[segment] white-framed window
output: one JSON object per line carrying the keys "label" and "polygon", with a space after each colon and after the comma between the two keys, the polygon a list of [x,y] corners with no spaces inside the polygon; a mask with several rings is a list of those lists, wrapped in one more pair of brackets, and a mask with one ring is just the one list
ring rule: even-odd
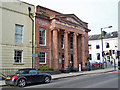
{"label": "white-framed window", "polygon": [[22,43],[23,33],[23,25],[17,25],[16,23],[15,28],[15,42],[18,43]]}
{"label": "white-framed window", "polygon": [[61,35],[61,48],[64,49],[64,35]]}
{"label": "white-framed window", "polygon": [[46,64],[46,52],[40,52],[39,63],[42,64]]}
{"label": "white-framed window", "polygon": [[22,50],[15,50],[14,53],[14,63],[17,64],[21,64],[22,62]]}
{"label": "white-framed window", "polygon": [[41,28],[39,34],[39,44],[42,46],[46,46],[46,30]]}

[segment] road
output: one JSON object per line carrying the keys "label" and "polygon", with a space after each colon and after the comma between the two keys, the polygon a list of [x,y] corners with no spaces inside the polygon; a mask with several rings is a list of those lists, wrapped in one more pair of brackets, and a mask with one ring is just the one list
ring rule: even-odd
{"label": "road", "polygon": [[[74,77],[64,78],[56,80],[52,80],[51,83],[45,84],[29,85],[25,87],[24,86],[24,90],[26,87],[27,89],[34,88],[118,88],[118,78],[120,78],[120,76],[119,76],[120,74],[118,76],[118,73],[114,72],[111,72],[107,73],[96,74],[88,75],[78,76]],[[18,88],[20,87],[9,86],[7,86],[5,87],[3,88]]]}
{"label": "road", "polygon": [[73,77],[65,78],[57,80],[53,80],[51,83],[47,84],[42,84],[30,86],[24,87],[27,88],[118,88],[118,77],[120,78],[118,74],[119,73],[113,73],[112,71],[112,73],[96,74],[92,75],[88,75]]}

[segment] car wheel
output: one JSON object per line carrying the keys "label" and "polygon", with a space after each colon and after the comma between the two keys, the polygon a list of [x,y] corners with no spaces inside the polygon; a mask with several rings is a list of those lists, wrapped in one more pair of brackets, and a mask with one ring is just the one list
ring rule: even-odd
{"label": "car wheel", "polygon": [[50,83],[51,79],[50,81],[50,77],[46,76],[44,80],[45,83]]}
{"label": "car wheel", "polygon": [[20,79],[18,82],[18,86],[20,87],[24,87],[26,84],[26,80],[24,79]]}

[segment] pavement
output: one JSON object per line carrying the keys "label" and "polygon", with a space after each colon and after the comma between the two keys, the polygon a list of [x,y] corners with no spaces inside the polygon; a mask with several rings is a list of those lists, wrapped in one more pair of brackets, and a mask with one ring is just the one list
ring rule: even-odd
{"label": "pavement", "polygon": [[[104,68],[106,69],[101,69],[88,71],[81,71],[77,72],[63,73],[54,75],[50,75],[52,76],[52,80],[55,80],[68,77],[71,77],[85,75],[94,74],[105,73],[114,71],[114,68]],[[0,87],[5,86],[6,86],[5,81],[4,80],[0,80]],[[117,68],[116,70],[118,70]]]}

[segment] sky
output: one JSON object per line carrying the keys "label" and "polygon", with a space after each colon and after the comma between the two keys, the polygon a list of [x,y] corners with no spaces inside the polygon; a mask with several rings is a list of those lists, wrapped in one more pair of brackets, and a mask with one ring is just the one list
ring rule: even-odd
{"label": "sky", "polygon": [[26,2],[27,2],[34,5],[39,5],[56,11],[64,14],[74,14],[83,21],[88,23],[88,27],[91,31],[90,30],[89,35],[98,34],[102,33],[101,32],[101,28],[108,27],[108,26],[112,26],[112,28],[107,28],[102,30],[106,30],[104,31],[108,32],[118,31],[118,3],[120,0],[20,0]]}

